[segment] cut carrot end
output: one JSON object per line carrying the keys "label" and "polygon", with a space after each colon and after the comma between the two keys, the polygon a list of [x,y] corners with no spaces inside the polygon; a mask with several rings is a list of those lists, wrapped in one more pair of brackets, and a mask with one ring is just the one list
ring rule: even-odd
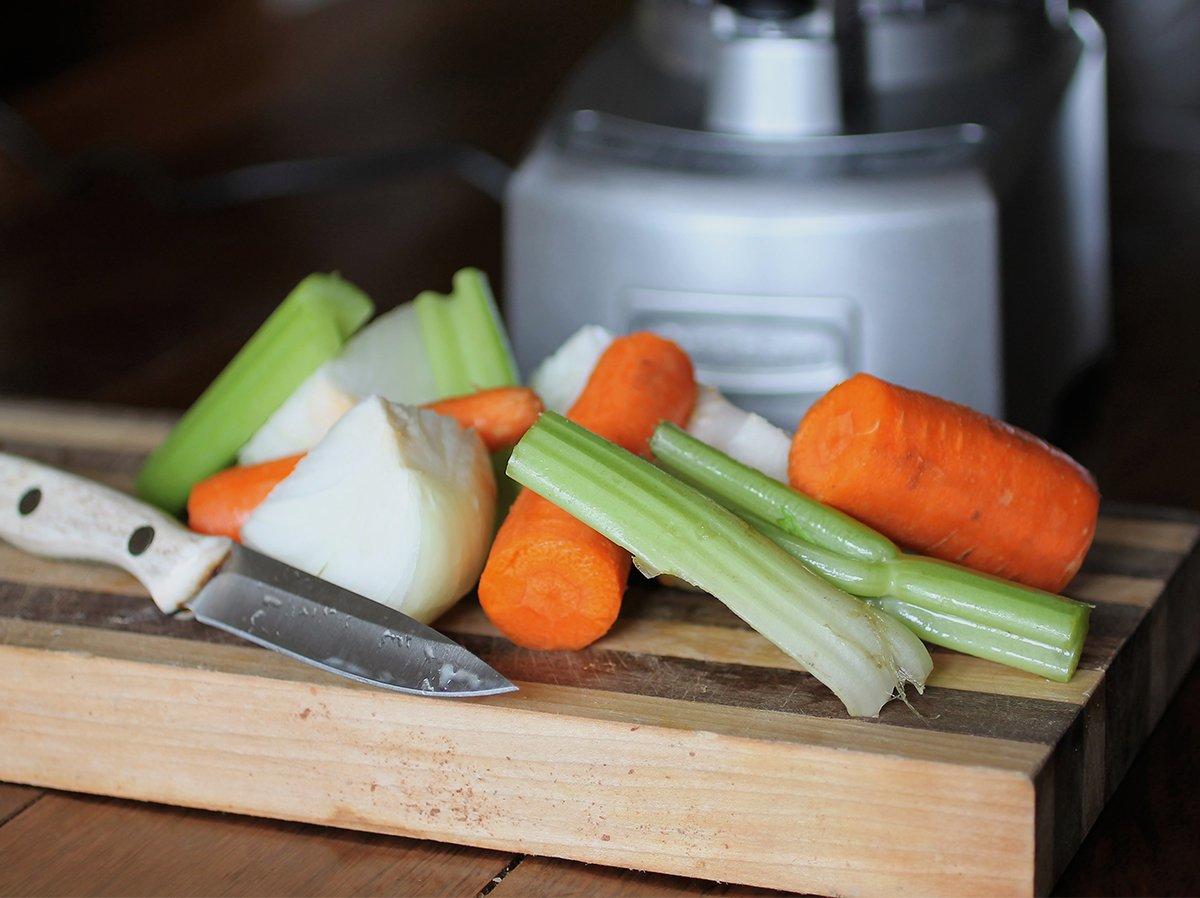
{"label": "cut carrot end", "polygon": [[[525,647],[543,649],[581,649],[603,636],[617,619],[631,564],[629,554],[556,506],[532,493],[521,493],[497,535],[479,584],[479,597],[486,615],[512,642]],[[677,344],[656,335],[642,332],[616,338],[600,358],[585,388],[567,416],[573,421],[631,451],[647,456],[651,435],[663,419],[683,425],[691,414],[697,390],[690,358]]]}
{"label": "cut carrot end", "polygon": [[552,650],[581,649],[603,636],[617,619],[631,564],[627,553],[557,507],[532,493],[522,492],[498,534],[479,585],[480,604],[491,621],[510,640],[523,647]]}

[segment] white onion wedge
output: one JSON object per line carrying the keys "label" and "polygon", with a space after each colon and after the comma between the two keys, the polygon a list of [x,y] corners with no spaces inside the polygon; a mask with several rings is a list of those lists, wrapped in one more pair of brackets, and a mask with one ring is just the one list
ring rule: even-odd
{"label": "white onion wedge", "polygon": [[785,432],[757,414],[743,410],[729,401],[718,391],[710,387],[701,387],[695,406],[686,428],[687,432],[703,442],[781,482],[788,483],[787,470],[791,439]]}
{"label": "white onion wedge", "polygon": [[254,464],[305,451],[318,443],[335,423],[356,404],[357,398],[339,385],[332,375],[330,363],[326,363],[306,379],[272,415],[239,452],[238,463],[244,465]]}
{"label": "white onion wedge", "polygon": [[239,452],[238,464],[246,465],[307,451],[318,443],[338,420],[364,396],[379,394],[395,402],[416,405],[438,398],[413,304],[408,303],[380,316],[351,339],[340,354],[320,367],[280,406]]}
{"label": "white onion wedge", "polygon": [[395,403],[418,405],[438,398],[431,362],[422,335],[415,303],[405,303],[379,317],[351,339],[341,353],[329,363],[335,380],[346,390],[360,397],[380,395]]}
{"label": "white onion wedge", "polygon": [[431,622],[473,587],[482,569],[493,532],[496,488],[487,452],[478,436],[445,416],[371,396],[347,412],[255,511],[242,528],[243,541],[254,549],[403,612],[423,622]]}
{"label": "white onion wedge", "polygon": [[546,408],[564,415],[582,392],[598,360],[614,339],[614,335],[606,328],[596,325],[585,325],[569,337],[558,349],[539,364],[530,377],[529,385],[541,398]]}

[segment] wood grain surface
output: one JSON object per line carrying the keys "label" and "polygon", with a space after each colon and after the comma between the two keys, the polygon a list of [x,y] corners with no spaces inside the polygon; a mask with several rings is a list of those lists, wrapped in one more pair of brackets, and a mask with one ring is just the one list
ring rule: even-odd
{"label": "wood grain surface", "polygon": [[[0,857],[23,859],[19,875],[0,878],[0,895],[204,896],[209,895],[313,896],[334,894],[476,896],[507,861],[505,855],[428,842],[352,833],[331,842],[312,827],[276,821],[264,826],[236,816],[197,811],[179,815],[162,806],[52,793],[0,831]],[[82,867],[90,872],[85,882],[73,872]]]}
{"label": "wood grain surface", "polygon": [[635,898],[675,898],[679,896],[728,896],[732,898],[757,898],[785,894],[765,889],[697,879],[645,873],[641,871],[580,864],[549,858],[527,858],[510,870],[490,894],[496,898]]}
{"label": "wood grain surface", "polygon": [[27,808],[43,794],[42,790],[29,787],[0,782],[0,824],[6,822]]}
{"label": "wood grain surface", "polygon": [[[506,870],[514,856],[537,854],[763,886],[845,895],[1046,892],[1096,818],[1196,652],[1200,623],[1200,554],[1193,552],[1200,520],[1171,512],[1112,506],[1073,593],[1097,603],[1080,675],[1069,684],[1055,684],[951,652],[937,651],[938,676],[911,709],[894,702],[875,720],[849,720],[829,692],[710,597],[645,585],[633,588],[623,620],[610,635],[582,653],[544,653],[515,648],[497,635],[473,601],[463,602],[438,625],[523,687],[514,695],[473,702],[431,702],[357,686],[191,622],[158,615],[134,580],[96,565],[48,562],[0,549],[0,675],[9,686],[0,700],[0,778],[44,786],[467,844],[500,851]],[[127,480],[163,418],[131,426],[132,446],[122,447],[104,410],[40,407],[33,428],[23,406],[0,405],[0,447],[117,481]],[[67,799],[50,795],[17,819],[51,814]],[[895,840],[895,812],[923,834],[918,841]],[[599,872],[595,888],[620,890],[629,879]],[[55,892],[53,881],[13,883],[14,891]],[[523,861],[507,871],[498,887],[520,888]],[[120,878],[121,887],[137,893],[138,881]],[[580,889],[575,870],[561,888]],[[0,845],[22,832],[0,829]],[[478,869],[497,875],[491,856]]]}

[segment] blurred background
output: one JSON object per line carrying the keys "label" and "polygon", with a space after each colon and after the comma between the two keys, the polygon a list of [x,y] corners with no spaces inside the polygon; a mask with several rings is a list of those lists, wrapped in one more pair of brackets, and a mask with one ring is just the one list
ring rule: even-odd
{"label": "blurred background", "polygon": [[[127,0],[29,4],[3,32],[0,61],[0,329],[0,391],[15,394],[171,407],[186,406],[293,283],[313,270],[340,270],[387,308],[427,288],[446,288],[452,270],[469,263],[486,269],[506,302],[501,205],[478,187],[500,189],[504,167],[518,164],[580,60],[632,12],[629,0],[569,4],[535,1],[214,0],[160,4]],[[1111,260],[1092,252],[1111,276],[1112,302],[1062,321],[1065,270],[1084,264],[1055,248],[1053,231],[1013,242],[1048,217],[1028,184],[1103,161],[1086,147],[1103,138],[1103,120],[1075,130],[1082,151],[1056,171],[1029,174],[998,201],[1004,246],[999,258],[1004,307],[1021,312],[1006,325],[1010,417],[1061,442],[1092,467],[1107,497],[1200,506],[1200,479],[1189,465],[1200,449],[1200,362],[1194,349],[1200,310],[1191,293],[1200,273],[1200,71],[1200,16],[1189,0],[1095,0],[1085,6],[1107,32]],[[1051,142],[1036,124],[1009,128],[1000,109],[960,102],[974,75],[964,67],[897,111],[860,85],[871,119],[845,122],[846,130],[885,130],[987,118],[1001,138],[982,165],[992,172],[1021,146]],[[983,277],[952,294],[959,307],[921,299],[929,284],[910,284],[906,313],[916,333],[954,322],[941,356],[975,353],[969,337],[989,327],[972,302],[996,306]],[[260,162],[368,154],[304,187],[306,172],[271,172],[267,184],[201,180]],[[986,390],[955,396],[956,368],[907,377],[866,353],[816,375],[818,387],[854,363],[988,407]],[[638,35],[680,57],[686,50],[676,18],[707,3],[661,0],[642,5],[660,16]],[[935,19],[954,3],[882,0],[862,5],[876,20]],[[686,119],[695,97],[643,79],[634,89],[664,94],[643,118]],[[630,100],[605,84],[568,88],[565,108],[610,105],[628,115]],[[604,320],[581,264],[576,286],[561,302],[581,321]],[[1084,347],[1068,372],[1043,373],[1043,363],[1087,329],[1110,339]],[[886,253],[853,234],[839,245],[890,275]],[[1053,88],[1026,95],[1011,80],[1001,84],[1001,101],[1059,103]],[[546,324],[532,342],[518,314],[516,340],[543,348],[566,335]],[[1012,0],[967,1],[982,12],[1043,5]],[[764,410],[787,424],[802,406],[765,400]],[[1061,393],[1053,407],[1029,409],[1026,396]],[[575,275],[539,286],[556,298]],[[536,253],[522,252],[522,265],[549,267]],[[1030,50],[1032,71],[1054,48]],[[964,370],[988,366],[977,358],[953,362]],[[482,151],[478,159],[454,157],[463,146]],[[974,37],[976,54],[991,45]]]}
{"label": "blurred background", "polygon": [[[503,208],[486,191],[498,185],[496,160],[515,167],[575,66],[632,9],[630,0],[260,0],[49,0],[7,11],[0,46],[0,394],[181,409],[192,400],[300,277],[317,270],[339,270],[387,309],[427,288],[447,289],[452,271],[469,264],[489,271],[504,304]],[[1069,381],[1051,416],[1039,428],[1090,466],[1107,498],[1200,508],[1200,85],[1200,6],[1193,0],[1095,0],[1078,5],[1096,18],[1108,38],[1111,342]],[[1131,864],[1195,842],[1198,813],[1143,761],[1132,773],[1060,888],[1098,891],[1085,872],[1098,856],[1127,852]],[[441,148],[431,156],[371,157],[312,192],[236,203],[228,183],[202,180],[250,164],[403,148]],[[1200,688],[1195,672],[1146,753],[1199,755]],[[1194,822],[1173,836],[1160,831],[1138,809],[1152,797]],[[876,12],[922,14],[942,5],[932,0],[876,0]],[[461,144],[482,152],[462,157]]]}

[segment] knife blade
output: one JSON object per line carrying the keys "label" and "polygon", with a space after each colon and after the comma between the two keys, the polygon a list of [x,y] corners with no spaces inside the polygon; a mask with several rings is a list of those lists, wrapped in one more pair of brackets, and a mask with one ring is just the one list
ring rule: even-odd
{"label": "knife blade", "polygon": [[462,646],[409,616],[235,543],[227,560],[189,605],[198,620],[294,658],[351,679],[407,693],[469,697],[493,695],[516,690],[514,685]]}
{"label": "knife blade", "polygon": [[0,451],[0,537],[30,553],[57,558],[97,561],[120,566],[141,581],[161,610],[170,614],[187,605],[200,621],[303,662],[356,681],[406,693],[444,697],[479,697],[514,691],[517,687],[464,647],[405,614],[225,539],[192,533],[159,510],[106,486]]}

